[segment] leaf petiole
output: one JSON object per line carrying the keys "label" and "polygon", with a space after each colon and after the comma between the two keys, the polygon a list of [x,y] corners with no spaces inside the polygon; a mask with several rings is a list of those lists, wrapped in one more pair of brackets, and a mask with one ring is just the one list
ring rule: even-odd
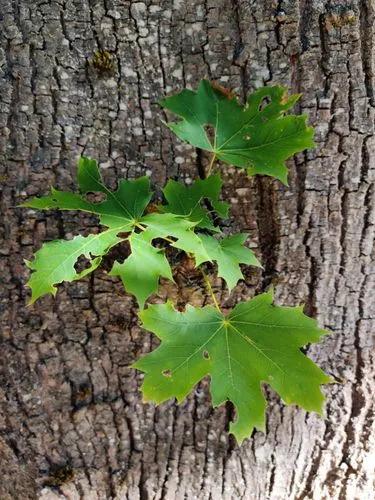
{"label": "leaf petiole", "polygon": [[220,313],[221,311],[221,310],[218,302],[213,291],[212,286],[207,275],[203,270],[204,269],[200,269],[204,279],[207,289],[208,293],[209,293],[216,308]]}
{"label": "leaf petiole", "polygon": [[207,172],[206,177],[210,176],[212,169],[216,159],[216,153],[214,153],[211,158],[209,163]]}

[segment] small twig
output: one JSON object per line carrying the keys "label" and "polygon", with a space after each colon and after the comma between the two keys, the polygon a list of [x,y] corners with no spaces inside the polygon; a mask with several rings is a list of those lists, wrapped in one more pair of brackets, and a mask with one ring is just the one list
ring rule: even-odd
{"label": "small twig", "polygon": [[210,161],[207,172],[206,176],[208,177],[211,173],[212,169],[216,159],[216,153],[214,153],[211,158]]}
{"label": "small twig", "polygon": [[217,310],[221,313],[221,310],[218,302],[213,291],[211,284],[208,277],[204,271],[202,270],[204,269],[200,269],[202,274],[208,291],[210,295]]}

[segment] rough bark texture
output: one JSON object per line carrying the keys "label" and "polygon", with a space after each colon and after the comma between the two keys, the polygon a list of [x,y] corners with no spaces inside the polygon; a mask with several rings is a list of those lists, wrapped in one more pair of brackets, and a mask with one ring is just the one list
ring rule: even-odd
{"label": "rough bark texture", "polygon": [[[371,358],[372,332],[374,328],[374,94],[373,0],[334,1],[182,0],[0,0],[0,162],[2,190],[1,302],[0,499],[248,499],[357,499],[372,500],[373,464],[370,453],[374,448]],[[194,84],[204,76],[236,89],[241,96],[257,86],[277,82],[303,93],[300,106],[316,129],[317,148],[290,161],[290,187],[265,178],[251,179],[228,169],[225,197],[233,203],[231,228],[247,230],[266,267],[262,273],[247,272],[247,284],[239,285],[230,299],[222,292],[223,305],[230,306],[241,296],[249,296],[275,282],[278,302],[290,306],[305,301],[309,312],[333,333],[325,342],[308,353],[339,382],[324,389],[327,396],[326,419],[283,405],[271,391],[266,434],[257,432],[239,448],[227,434],[228,422],[233,416],[230,406],[211,410],[206,381],[178,408],[172,401],[159,407],[142,403],[139,391],[140,375],[127,367],[140,353],[149,351],[155,341],[138,327],[134,299],[125,295],[119,282],[100,270],[91,278],[61,288],[56,300],[48,296],[31,307],[25,307],[27,272],[23,263],[44,240],[67,236],[96,224],[94,219],[70,213],[37,213],[16,208],[28,196],[45,193],[50,185],[73,188],[76,158],[82,153],[99,158],[106,178],[114,186],[117,176],[135,176],[148,171],[155,185],[160,187],[169,176],[191,179],[208,159],[175,139],[161,123],[157,100],[167,93]],[[181,275],[182,290],[164,288],[163,293],[200,304],[203,299],[198,283]],[[97,49],[107,50],[113,58],[113,68],[106,72],[91,63]]]}

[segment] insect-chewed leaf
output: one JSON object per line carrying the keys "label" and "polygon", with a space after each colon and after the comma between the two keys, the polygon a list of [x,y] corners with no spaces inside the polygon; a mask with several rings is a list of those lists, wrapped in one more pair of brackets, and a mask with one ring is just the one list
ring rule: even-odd
{"label": "insect-chewed leaf", "polygon": [[210,375],[212,399],[215,407],[229,399],[236,406],[237,418],[231,425],[231,431],[239,442],[250,435],[253,428],[264,429],[265,419],[265,400],[260,384],[266,383],[279,393],[286,404],[298,404],[307,410],[321,413],[324,399],[319,385],[332,381],[323,371],[301,352],[300,348],[309,343],[318,342],[327,332],[318,328],[316,321],[304,315],[301,307],[280,307],[272,304],[273,296],[271,291],[246,302],[239,303],[226,317],[211,306],[200,308],[187,307],[185,312],[177,312],[170,303],[150,306],[140,314],[144,327],[157,335],[162,342],[158,348],[136,362],[134,366],[145,373],[142,389],[145,399],[159,403],[175,396],[180,403],[204,376]]}
{"label": "insect-chewed leaf", "polygon": [[78,163],[78,181],[81,193],[85,194],[89,192],[100,192],[106,194],[106,198],[103,202],[93,203],[89,202],[80,194],[59,191],[52,189],[50,195],[44,197],[32,199],[21,206],[40,209],[80,210],[99,215],[101,223],[106,226],[112,228],[119,227],[122,232],[131,229],[133,223],[141,217],[152,196],[150,189],[150,182],[148,178],[144,176],[130,181],[122,179],[119,183],[118,188],[115,192],[111,191],[103,182],[99,171],[97,162],[89,158],[81,157]]}
{"label": "insect-chewed leaf", "polygon": [[141,220],[142,223],[148,227],[145,232],[150,241],[156,238],[172,237],[177,240],[171,245],[180,249],[187,253],[192,254],[195,258],[197,262],[204,262],[208,260],[211,260],[202,242],[200,235],[195,234],[193,230],[196,224],[193,222],[181,216],[169,213],[161,214],[154,213],[144,216]]}
{"label": "insect-chewed leaf", "polygon": [[[200,235],[201,240],[211,261],[216,261],[218,268],[218,276],[222,277],[226,282],[230,291],[243,276],[239,264],[245,264],[257,267],[261,267],[260,263],[254,254],[252,250],[244,246],[246,240],[248,235],[243,233],[239,233],[234,235],[225,237],[220,240],[208,235]],[[197,264],[202,263],[197,261]]]}
{"label": "insect-chewed leaf", "polygon": [[[32,289],[32,301],[47,293],[55,293],[56,289],[55,285],[64,281],[72,281],[84,276],[100,264],[101,259],[97,258],[107,253],[112,246],[128,238],[131,244],[132,254],[123,264],[116,263],[112,270],[112,275],[119,275],[128,291],[135,294],[142,307],[149,295],[156,291],[158,282],[160,276],[172,279],[171,270],[164,254],[157,248],[153,246],[153,240],[160,238],[168,239],[172,245],[194,256],[197,262],[204,262],[211,259],[200,237],[194,231],[198,221],[190,219],[186,214],[166,213],[152,213],[143,215],[151,197],[150,182],[146,176],[131,181],[120,180],[117,191],[113,192],[103,183],[96,161],[84,157],[79,160],[78,169],[78,182],[81,193],[64,192],[53,189],[50,195],[26,202],[24,206],[40,209],[80,210],[99,215],[101,224],[108,226],[108,230],[98,235],[91,235],[85,238],[78,236],[72,240],[47,243],[35,254],[35,258],[29,265],[33,272],[28,284]],[[204,194],[210,195],[217,204],[217,210],[224,214],[225,208],[218,199],[221,184],[220,177],[200,183],[192,190],[196,193],[199,187],[201,194],[193,196],[199,201]],[[74,267],[81,254],[90,259],[89,267],[83,273],[76,273]],[[94,204],[84,197],[88,192],[100,192],[105,194],[106,200]],[[111,241],[107,245],[108,237]]]}
{"label": "insect-chewed leaf", "polygon": [[220,176],[216,174],[204,179],[197,179],[190,187],[178,182],[170,179],[163,191],[168,204],[161,207],[163,211],[186,216],[192,221],[196,222],[198,227],[208,229],[215,231],[216,229],[212,222],[210,215],[206,207],[202,206],[202,201],[206,199],[211,203],[213,209],[221,218],[227,218],[229,208],[228,204],[219,200],[222,185],[222,181]]}
{"label": "insect-chewed leaf", "polygon": [[[51,292],[54,296],[56,292],[56,285],[64,281],[73,281],[83,277],[98,267],[101,261],[101,256],[107,253],[110,248],[118,243],[122,239],[116,236],[117,231],[112,230],[108,230],[98,234],[93,234],[86,237],[79,235],[71,240],[58,240],[46,243],[35,254],[34,258],[31,262],[27,262],[28,267],[33,271],[27,285],[32,289],[32,296],[30,302],[31,304],[40,297]],[[88,259],[88,267],[78,274],[75,269],[75,265],[82,254]]]}
{"label": "insect-chewed leaf", "polygon": [[158,289],[159,277],[163,277],[168,279],[173,280],[170,266],[163,252],[152,245],[147,234],[147,230],[141,234],[133,233],[129,238],[132,253],[123,263],[115,262],[109,275],[120,276],[126,290],[135,296],[141,308],[143,308],[144,304],[148,297]]}
{"label": "insect-chewed leaf", "polygon": [[[161,105],[183,119],[176,123],[168,123],[168,127],[181,139],[197,147],[211,152],[225,162],[240,167],[247,168],[250,175],[261,174],[272,176],[287,184],[287,169],[284,162],[294,154],[314,146],[312,128],[306,126],[306,116],[285,115],[286,111],[292,107],[298,99],[300,95],[285,96],[285,88],[278,86],[260,88],[248,96],[246,106],[241,106],[235,98],[230,98],[206,81],[202,80],[196,92],[186,89],[176,95],[162,99]],[[207,127],[213,127],[213,138],[211,138]]]}
{"label": "insect-chewed leaf", "polygon": [[[146,177],[141,177],[135,180],[120,180],[117,190],[113,192],[104,184],[99,171],[97,161],[82,156],[78,163],[78,182],[81,193],[63,192],[52,188],[50,195],[39,198],[35,198],[23,204],[23,206],[39,209],[79,210],[92,213],[100,216],[100,222],[109,229],[101,233],[85,237],[77,236],[71,241],[56,241],[44,244],[42,248],[35,254],[35,259],[27,264],[33,272],[28,283],[32,290],[31,303],[43,295],[49,293],[56,294],[56,289],[55,285],[64,281],[71,281],[81,278],[96,268],[101,262],[101,256],[107,253],[111,247],[125,239],[117,234],[131,233],[142,218],[143,213],[152,196],[150,189],[150,180]],[[82,254],[89,260],[89,266],[82,273],[77,273],[74,266]],[[105,194],[105,200],[97,203],[90,202],[84,195],[90,192],[100,192]]]}

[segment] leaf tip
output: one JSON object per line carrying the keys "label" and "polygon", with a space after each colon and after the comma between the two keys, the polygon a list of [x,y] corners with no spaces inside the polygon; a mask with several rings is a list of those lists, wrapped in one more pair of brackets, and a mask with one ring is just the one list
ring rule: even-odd
{"label": "leaf tip", "polygon": [[31,307],[35,302],[37,299],[32,297],[32,296],[27,300],[26,305],[27,307]]}
{"label": "leaf tip", "polygon": [[[32,261],[28,260],[29,259],[24,259],[24,262],[27,268],[28,267],[30,269],[32,269]],[[28,283],[27,286],[29,286]]]}

